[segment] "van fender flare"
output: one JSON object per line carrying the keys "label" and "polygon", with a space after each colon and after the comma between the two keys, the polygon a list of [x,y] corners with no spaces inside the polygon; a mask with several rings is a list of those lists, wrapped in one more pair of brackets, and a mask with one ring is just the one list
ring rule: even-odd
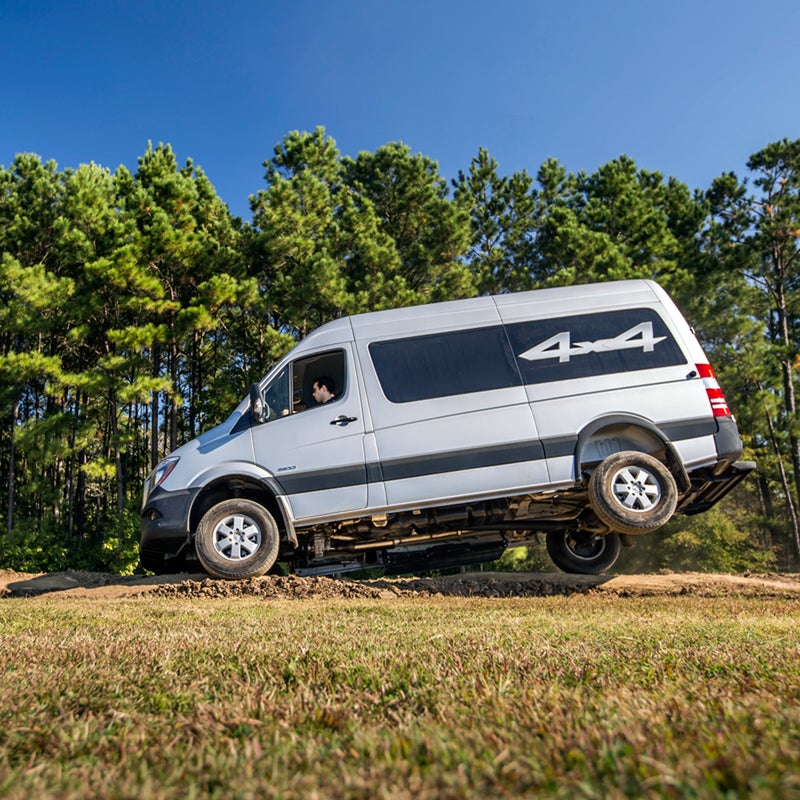
{"label": "van fender flare", "polygon": [[[687,471],[676,449],[667,436],[653,423],[645,418],[630,414],[614,414],[593,420],[584,427],[579,434],[574,453],[574,461],[573,465],[575,478],[580,479],[584,452],[588,445],[596,434],[606,428],[622,427],[627,428],[637,428],[645,432],[650,438],[658,441],[665,450],[667,458],[667,466],[674,475],[678,487],[681,492],[688,490],[691,485]],[[642,449],[634,446],[625,446],[619,449]]]}
{"label": "van fender flare", "polygon": [[291,506],[283,488],[272,473],[250,462],[242,461],[215,465],[197,476],[194,483],[199,489],[189,516],[194,517],[198,499],[205,496],[216,485],[235,483],[257,487],[271,495],[280,513],[287,539],[297,548],[297,538]]}

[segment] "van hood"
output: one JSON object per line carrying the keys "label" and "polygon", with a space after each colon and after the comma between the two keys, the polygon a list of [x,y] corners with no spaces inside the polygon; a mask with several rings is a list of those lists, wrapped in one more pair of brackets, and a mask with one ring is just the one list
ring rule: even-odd
{"label": "van hood", "polygon": [[214,450],[230,441],[232,438],[236,437],[235,428],[242,414],[238,410],[233,412],[229,418],[222,423],[206,431],[173,451],[170,456],[183,457],[195,452],[207,452]]}

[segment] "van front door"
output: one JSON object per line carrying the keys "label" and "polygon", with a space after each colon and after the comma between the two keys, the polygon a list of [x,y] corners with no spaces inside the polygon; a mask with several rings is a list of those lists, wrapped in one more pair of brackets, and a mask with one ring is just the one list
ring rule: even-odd
{"label": "van front door", "polygon": [[252,427],[253,444],[256,461],[272,473],[288,497],[296,521],[317,520],[363,509],[367,502],[367,481],[364,446],[364,421],[350,346],[346,345],[333,350],[300,358],[287,364],[263,389],[268,416],[266,423]]}

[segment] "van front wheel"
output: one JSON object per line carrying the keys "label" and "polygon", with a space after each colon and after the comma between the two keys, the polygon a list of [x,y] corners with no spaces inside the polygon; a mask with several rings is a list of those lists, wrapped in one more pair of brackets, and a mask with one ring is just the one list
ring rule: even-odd
{"label": "van front wheel", "polygon": [[589,478],[588,493],[591,506],[598,518],[613,530],[625,534],[639,534],[651,532],[663,526],[674,514],[677,504],[678,494],[675,479],[664,464],[649,454],[633,451],[622,451],[609,456],[600,463]]}
{"label": "van front wheel", "polygon": [[621,548],[620,537],[615,533],[599,535],[583,531],[579,532],[567,531],[549,531],[546,535],[546,547],[548,554],[555,565],[565,572],[572,574],[600,574],[611,568],[619,556]]}
{"label": "van front wheel", "polygon": [[276,561],[279,550],[279,530],[273,517],[261,504],[245,499],[233,499],[224,501],[210,508],[202,518],[198,527],[195,544],[198,559],[206,571],[217,577],[228,579],[236,579],[260,576],[266,573]]}

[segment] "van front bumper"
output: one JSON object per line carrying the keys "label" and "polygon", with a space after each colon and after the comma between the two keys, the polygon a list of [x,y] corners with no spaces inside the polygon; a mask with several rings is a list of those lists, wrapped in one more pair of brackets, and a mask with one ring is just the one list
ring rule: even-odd
{"label": "van front bumper", "polygon": [[690,474],[691,486],[678,503],[677,511],[687,515],[702,513],[717,503],[756,468],[756,463],[751,461],[737,461],[729,464],[719,471],[719,467],[696,470]]}
{"label": "van front bumper", "polygon": [[192,504],[199,490],[189,489],[169,492],[157,487],[148,498],[143,508],[140,529],[140,554],[143,565],[154,561],[158,562],[173,558],[180,554],[190,540],[189,520]]}

